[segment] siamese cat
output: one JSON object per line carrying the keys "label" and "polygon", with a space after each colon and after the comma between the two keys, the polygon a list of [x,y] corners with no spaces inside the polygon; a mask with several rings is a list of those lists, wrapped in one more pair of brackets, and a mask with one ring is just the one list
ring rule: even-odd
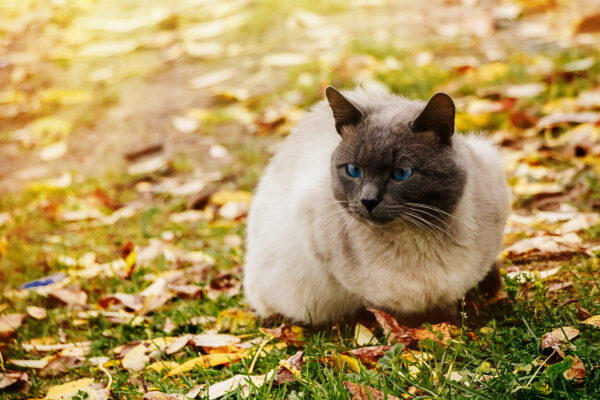
{"label": "siamese cat", "polygon": [[326,90],[327,101],[316,104],[288,136],[269,164],[257,188],[248,218],[247,249],[244,271],[244,291],[249,304],[263,317],[279,314],[297,322],[318,324],[350,316],[369,305],[392,313],[407,325],[428,322],[456,321],[458,303],[468,290],[478,285],[491,295],[501,289],[501,278],[494,262],[501,248],[504,228],[509,209],[509,193],[502,160],[496,148],[483,137],[454,135],[455,106],[449,95],[437,93],[428,102],[414,101],[390,94],[358,89],[342,93],[329,86]]}

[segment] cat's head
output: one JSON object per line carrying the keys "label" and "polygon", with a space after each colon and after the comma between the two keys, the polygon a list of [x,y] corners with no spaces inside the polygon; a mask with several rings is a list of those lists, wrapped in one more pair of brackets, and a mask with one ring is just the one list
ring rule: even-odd
{"label": "cat's head", "polygon": [[342,140],[332,155],[332,185],[334,197],[353,215],[377,224],[383,224],[401,219],[412,223],[425,229],[444,224],[455,209],[462,195],[467,175],[458,162],[453,144],[455,110],[454,103],[448,95],[441,93],[434,95],[427,104],[407,101],[384,101],[373,104],[360,104],[353,102],[332,87],[327,87],[326,95],[334,115],[335,127]]}

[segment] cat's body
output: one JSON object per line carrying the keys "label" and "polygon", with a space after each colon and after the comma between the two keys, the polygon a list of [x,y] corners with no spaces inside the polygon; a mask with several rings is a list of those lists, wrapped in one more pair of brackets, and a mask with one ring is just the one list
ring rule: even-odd
{"label": "cat's body", "polygon": [[[365,113],[366,141],[359,142],[351,128],[356,121],[346,122],[337,114],[335,121],[327,102],[317,104],[286,139],[266,170],[256,192],[249,216],[244,286],[248,302],[262,316],[280,314],[297,321],[318,323],[337,320],[366,306],[373,306],[401,314],[419,314],[453,305],[470,289],[477,285],[490,270],[502,244],[503,230],[508,211],[508,194],[502,162],[495,148],[485,140],[474,136],[448,136],[448,144],[440,144],[425,136],[425,142],[414,143],[412,133],[394,135],[393,130],[406,131],[424,109],[425,103],[408,100],[388,94],[367,92],[359,89],[345,95]],[[369,195],[371,176],[367,174],[368,165],[360,178],[344,177],[336,168],[347,168],[348,163],[335,164],[344,151],[351,152],[346,156],[366,159],[379,151],[393,162],[409,164],[417,171],[411,179],[381,183],[382,193],[372,205],[364,198]],[[421,204],[419,210],[428,210],[424,201],[409,202],[411,193],[421,192],[440,210],[447,208],[450,212],[436,212],[433,217],[406,210],[422,219],[398,217],[399,203],[387,198],[389,192],[408,204]],[[390,170],[396,165],[383,162],[373,169],[372,181],[377,183],[378,171]],[[445,176],[440,163],[454,162],[451,175]],[[443,182],[461,188],[445,196],[445,186]],[[410,155],[397,154],[416,145]],[[392,169],[396,175],[413,169]],[[440,178],[429,189],[426,182]],[[412,140],[402,145],[403,135]],[[452,133],[454,113],[452,104]]]}

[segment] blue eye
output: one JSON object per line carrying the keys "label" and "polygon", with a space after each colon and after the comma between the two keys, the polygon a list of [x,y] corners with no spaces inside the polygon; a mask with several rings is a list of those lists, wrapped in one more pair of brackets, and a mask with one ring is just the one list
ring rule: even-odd
{"label": "blue eye", "polygon": [[358,178],[361,177],[361,172],[360,168],[352,164],[348,164],[346,168],[348,175],[354,178]]}
{"label": "blue eye", "polygon": [[409,178],[412,174],[412,169],[410,168],[396,168],[395,170],[394,168],[392,175],[393,179],[397,180],[398,181],[403,181]]}

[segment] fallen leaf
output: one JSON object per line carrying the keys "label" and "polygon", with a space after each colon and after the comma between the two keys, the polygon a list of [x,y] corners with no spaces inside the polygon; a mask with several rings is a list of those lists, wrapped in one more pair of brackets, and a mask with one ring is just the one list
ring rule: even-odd
{"label": "fallen leaf", "polygon": [[50,361],[53,357],[51,356],[38,360],[30,360],[10,359],[7,360],[7,362],[20,367],[26,368],[41,369],[47,366]]}
{"label": "fallen leaf", "polygon": [[175,376],[198,368],[208,368],[237,361],[248,356],[247,350],[235,353],[223,353],[209,354],[191,359],[172,369],[167,375],[167,377]]}
{"label": "fallen leaf", "polygon": [[145,393],[143,397],[141,398],[144,400],[183,400],[184,398],[188,398],[180,394],[169,394],[162,392],[155,391],[152,391]]}
{"label": "fallen leaf", "polygon": [[29,376],[26,372],[20,371],[5,371],[0,373],[0,389],[6,388],[15,384],[21,384],[29,382]]}
{"label": "fallen leaf", "polygon": [[370,346],[368,347],[364,347],[347,351],[345,354],[351,355],[357,358],[368,368],[374,367],[377,362],[391,347],[389,346]]}
{"label": "fallen leaf", "polygon": [[285,342],[289,344],[294,346],[301,347],[305,338],[304,335],[304,328],[297,326],[289,326],[283,323],[277,328],[258,328],[262,333],[268,336]]}
{"label": "fallen leaf", "polygon": [[570,259],[577,254],[586,254],[585,250],[582,246],[581,238],[574,233],[570,233],[563,236],[539,236],[522,240],[505,249],[503,256],[513,262],[519,263],[532,261],[547,260],[566,260]]}
{"label": "fallen leaf", "polygon": [[124,368],[136,371],[142,370],[150,358],[147,354],[149,349],[143,343],[136,346],[132,349],[126,353],[122,360],[122,364]]}
{"label": "fallen leaf", "polygon": [[304,351],[300,349],[297,353],[285,360],[280,361],[279,368],[276,373],[274,379],[274,383],[281,385],[288,382],[294,382],[297,380],[301,380],[301,372],[303,364]]}
{"label": "fallen leaf", "polygon": [[343,372],[349,372],[360,373],[361,369],[359,361],[355,358],[345,354],[334,354],[334,355],[323,357],[318,359],[318,361],[334,367]]}
{"label": "fallen leaf", "polygon": [[344,381],[343,383],[345,387],[352,396],[354,400],[385,400],[383,399],[392,400],[400,400],[399,398],[376,389],[366,385],[362,386],[352,382]]}
{"label": "fallen leaf", "polygon": [[563,376],[568,380],[580,380],[586,378],[586,368],[584,364],[580,358],[575,355],[573,358],[573,363],[569,369],[563,372]]}
{"label": "fallen leaf", "polygon": [[235,391],[242,387],[242,397],[248,397],[251,385],[255,387],[260,387],[272,379],[272,371],[264,375],[255,376],[241,375],[237,375],[227,380],[210,385],[209,387],[202,392],[201,397],[204,398],[208,397],[209,400],[213,400]]}
{"label": "fallen leaf", "polygon": [[85,306],[87,301],[87,293],[80,289],[74,288],[59,288],[61,289],[52,290],[49,295],[61,301],[66,304],[70,305]]}
{"label": "fallen leaf", "polygon": [[360,346],[366,346],[372,343],[376,342],[376,339],[372,332],[368,328],[358,322],[355,326],[354,337],[356,343]]}
{"label": "fallen leaf", "polygon": [[41,343],[33,339],[30,342],[22,344],[23,349],[27,351],[31,351],[46,352],[55,351],[73,348],[89,348],[91,345],[91,341],[76,342],[68,343],[64,343],[50,344],[46,341],[45,343]]}
{"label": "fallen leaf", "polygon": [[96,383],[90,378],[83,378],[78,380],[69,382],[63,384],[50,387],[44,399],[49,400],[63,400],[70,399],[80,392],[83,392],[87,394],[86,398],[98,400],[104,400],[108,399],[110,392],[110,388],[105,388],[100,384]]}
{"label": "fallen leaf", "polygon": [[54,358],[40,371],[39,375],[40,377],[53,376],[66,372],[71,369],[83,367],[85,363],[85,358],[78,356],[59,356]]}
{"label": "fallen leaf", "polygon": [[385,338],[387,336],[387,344],[390,345],[396,342],[407,346],[412,343],[414,339],[410,328],[404,327],[399,324],[397,320],[390,315],[380,310],[369,308],[368,310],[374,314],[378,322],[383,329]]}
{"label": "fallen leaf", "polygon": [[164,370],[169,371],[179,366],[178,362],[172,361],[158,361],[151,364],[146,367],[147,370],[152,370],[159,373],[163,371]]}
{"label": "fallen leaf", "polygon": [[597,13],[586,16],[579,21],[576,27],[575,32],[577,34],[589,33],[593,33],[600,32],[600,13]]}
{"label": "fallen leaf", "polygon": [[587,229],[593,226],[598,224],[600,221],[600,216],[596,213],[583,213],[578,215],[564,224],[559,228],[558,233],[565,234],[582,230]]}
{"label": "fallen leaf", "polygon": [[223,334],[198,334],[191,336],[191,341],[195,346],[200,347],[209,347],[216,348],[239,343],[242,340],[238,337],[233,335]]}
{"label": "fallen leaf", "polygon": [[547,291],[550,293],[556,292],[561,290],[567,288],[573,287],[573,282],[556,282],[549,284],[547,287]]}
{"label": "fallen leaf", "polygon": [[98,300],[98,305],[103,308],[108,308],[114,304],[120,304],[125,307],[126,310],[131,311],[138,311],[142,308],[143,302],[143,296],[139,295],[120,293],[114,293],[103,297]]}
{"label": "fallen leaf", "polygon": [[581,322],[584,324],[592,325],[596,327],[600,327],[600,315],[595,315]]}
{"label": "fallen leaf", "polygon": [[539,120],[536,127],[539,129],[543,129],[552,127],[557,125],[571,123],[575,124],[588,123],[595,123],[600,121],[600,113],[594,112],[582,112],[578,113],[554,114],[543,117]]}
{"label": "fallen leaf", "polygon": [[545,350],[549,348],[557,352],[560,356],[564,358],[566,353],[561,349],[560,344],[569,341],[578,336],[579,332],[578,330],[572,327],[563,327],[561,328],[557,328],[550,332],[543,335],[541,341],[541,349]]}
{"label": "fallen leaf", "polygon": [[25,317],[25,314],[13,313],[15,314],[8,314],[0,316],[0,337],[8,336],[14,333],[14,331],[20,327]]}

